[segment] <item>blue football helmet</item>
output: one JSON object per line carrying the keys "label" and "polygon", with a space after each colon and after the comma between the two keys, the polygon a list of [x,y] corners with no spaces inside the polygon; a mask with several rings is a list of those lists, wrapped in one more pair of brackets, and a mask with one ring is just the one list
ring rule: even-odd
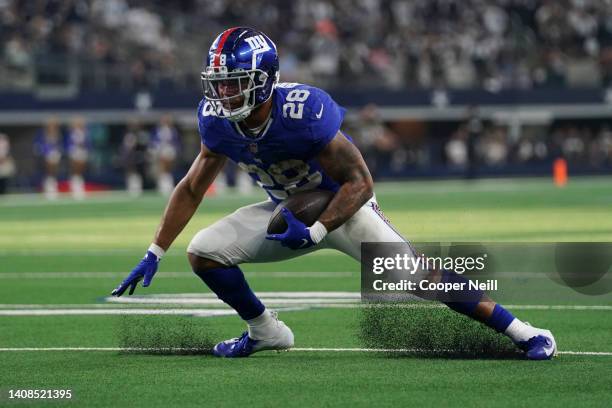
{"label": "blue football helmet", "polygon": [[205,68],[201,75],[202,84],[205,98],[211,103],[217,116],[233,121],[241,121],[250,115],[252,110],[269,99],[279,78],[279,64],[277,50],[275,45],[263,32],[247,27],[234,27],[226,30],[217,36],[209,50]]}

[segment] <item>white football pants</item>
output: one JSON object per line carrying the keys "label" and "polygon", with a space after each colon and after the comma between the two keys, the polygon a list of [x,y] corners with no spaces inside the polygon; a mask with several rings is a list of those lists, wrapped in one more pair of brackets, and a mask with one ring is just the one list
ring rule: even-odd
{"label": "white football pants", "polygon": [[233,213],[219,220],[196,234],[188,246],[187,252],[198,256],[216,261],[224,265],[229,266],[246,263],[270,262],[284,260],[300,256],[320,249],[329,248],[338,250],[359,261],[361,261],[361,242],[406,242],[404,238],[395,230],[381,212],[374,196],[354,214],[350,219],[337,229],[328,234],[318,245],[306,249],[294,250],[281,246],[280,242],[265,239],[268,223],[276,205],[273,201],[269,200],[240,208]]}

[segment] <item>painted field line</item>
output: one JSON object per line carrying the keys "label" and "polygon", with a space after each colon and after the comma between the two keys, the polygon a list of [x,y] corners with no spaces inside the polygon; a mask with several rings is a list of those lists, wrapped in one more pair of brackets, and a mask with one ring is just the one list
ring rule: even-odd
{"label": "painted field line", "polygon": [[[4,273],[0,273],[0,279],[64,279],[117,278],[125,278],[128,272],[23,272],[19,273],[15,272],[8,272]],[[290,278],[328,278],[351,277],[356,277],[357,273],[345,271],[337,272],[317,272],[313,271],[293,272],[284,271],[272,272],[245,272],[246,277]],[[196,278],[195,273],[185,272],[168,272],[164,271],[156,275],[156,279],[179,278]]]}
{"label": "painted field line", "polygon": [[[445,304],[433,303],[424,303],[420,304],[418,303],[396,304],[378,304],[352,303],[327,303],[319,305],[310,305],[313,307],[344,308],[350,309],[357,308],[379,307],[380,308],[390,307],[395,308],[418,309],[420,308],[427,309],[446,308]],[[537,310],[560,311],[564,310],[585,311],[612,311],[612,305],[520,305],[504,304],[505,308],[516,310]]]}
{"label": "painted field line", "polygon": [[[142,250],[136,249],[123,249],[111,248],[102,250],[100,249],[80,249],[76,250],[54,249],[20,249],[16,248],[14,249],[4,249],[0,250],[0,256],[22,256],[26,257],[33,256],[99,256],[128,255],[137,255],[142,256]],[[164,256],[166,257],[171,256],[177,256],[178,254],[171,252]],[[185,256],[181,252],[180,256]]]}
{"label": "painted field line", "polygon": [[[395,353],[416,353],[429,352],[432,350],[414,349],[384,349],[362,348],[335,348],[313,347],[311,348],[293,348],[289,351],[310,352],[363,352],[367,353],[372,352]],[[563,355],[587,355],[608,356],[612,356],[612,352],[599,352],[587,351],[583,352],[579,351],[558,351],[558,354]],[[453,350],[443,350],[446,352],[453,352]]]}
{"label": "painted field line", "polygon": [[[47,272],[0,272],[0,279],[74,279],[97,278],[120,278],[125,277],[127,272],[113,272],[107,271],[85,272],[72,272],[51,271]],[[302,271],[298,272],[282,271],[252,271],[244,274],[249,277],[299,278],[312,277],[328,278],[341,277],[356,277],[360,274],[358,272],[342,271],[335,272],[327,271]],[[543,272],[539,273],[531,272],[527,273],[515,272],[498,272],[495,276],[496,279],[544,279],[551,280],[549,276]],[[194,274],[190,272],[170,271],[164,271],[157,275],[155,279],[164,278],[193,278]]]}
{"label": "painted field line", "polygon": [[[131,351],[144,352],[151,351],[155,352],[172,351],[205,351],[201,349],[189,348],[131,348],[109,347],[17,347],[13,348],[7,347],[5,348],[0,348],[0,352],[28,352],[71,351],[82,352],[101,351],[105,352],[112,351]],[[355,352],[358,353],[412,353],[431,352],[431,350],[413,349],[384,349],[362,348],[336,348],[314,347],[307,347],[303,348],[293,348],[288,351],[295,352],[326,352],[349,353]],[[577,355],[600,356],[612,356],[612,352],[578,351],[559,351],[558,355]],[[452,352],[452,350],[446,350],[444,351]]]}
{"label": "painted field line", "polygon": [[[91,310],[148,310],[154,312],[161,310],[181,310],[187,313],[191,311],[196,312],[203,310],[210,310],[214,309],[227,310],[231,309],[221,301],[217,299],[214,303],[193,305],[189,304],[184,305],[178,304],[149,304],[145,305],[137,304],[110,304],[105,303],[97,304],[46,304],[42,305],[38,304],[0,304],[0,314],[4,311],[21,311],[25,312],[29,311],[36,312],[40,310],[78,310],[86,314]],[[294,302],[290,303],[286,301],[285,305],[289,305],[292,310],[296,307],[306,306],[311,307],[327,307],[325,306],[337,307],[344,306],[340,303],[306,303],[302,304]],[[281,302],[276,303],[266,300],[266,303],[280,305],[274,309],[288,310]]]}
{"label": "painted field line", "polygon": [[[258,291],[258,295],[269,298],[275,297],[292,299],[299,298],[310,298],[314,297],[329,298],[341,298],[360,299],[361,295],[359,291],[354,292],[350,291]],[[213,298],[217,298],[214,293],[180,293],[178,294],[168,294],[144,295],[141,297],[150,296],[155,296],[161,298],[166,297],[170,298],[179,297],[189,298],[196,297]]]}
{"label": "painted field line", "polygon": [[511,309],[524,310],[591,310],[608,311],[612,310],[612,305],[513,305],[509,304],[503,306]]}
{"label": "painted field line", "polygon": [[[226,306],[219,300],[210,299],[207,303],[198,303],[199,308],[187,307],[187,305],[193,306],[194,304],[186,303],[181,306],[178,302],[171,307],[166,304],[147,303],[147,307],[132,307],[127,304],[94,304],[88,305],[70,304],[64,305],[0,304],[0,316],[90,316],[133,315],[179,315],[208,316],[231,315],[236,314],[233,310]],[[278,311],[288,311],[312,309],[359,309],[373,306],[357,303],[342,303],[337,300],[331,302],[324,299],[310,299],[306,301],[298,299],[263,299],[267,305]],[[600,305],[510,305],[506,306],[511,310],[586,311],[612,311],[612,306]],[[399,308],[412,309],[427,309],[444,308],[444,305],[432,304],[405,304]],[[377,308],[384,308],[388,305],[372,305]]]}
{"label": "painted field line", "polygon": [[184,316],[186,315],[204,317],[236,315],[235,311],[229,308],[219,309],[153,309],[131,308],[122,308],[120,309],[33,309],[11,310],[0,310],[0,316],[92,316],[125,315],[180,315]]}

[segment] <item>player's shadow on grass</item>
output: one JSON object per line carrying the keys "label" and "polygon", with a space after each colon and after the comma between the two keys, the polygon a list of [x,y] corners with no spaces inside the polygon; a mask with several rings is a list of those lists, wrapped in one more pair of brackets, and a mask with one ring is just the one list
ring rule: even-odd
{"label": "player's shadow on grass", "polygon": [[212,349],[196,349],[172,348],[168,348],[152,347],[150,348],[124,348],[118,352],[121,355],[136,355],[159,356],[212,356]]}
{"label": "player's shadow on grass", "polygon": [[183,355],[187,356],[194,355],[212,355],[212,348],[216,343],[213,339],[219,337],[214,333],[212,333],[204,319],[197,319],[181,316],[122,316],[116,330],[116,334],[121,354],[156,355],[160,356],[175,355]]}
{"label": "player's shadow on grass", "polygon": [[508,338],[473,320],[444,308],[408,308],[401,304],[376,304],[362,309],[359,321],[359,337],[364,348],[391,350],[387,352],[380,351],[380,354],[388,358],[470,359],[524,359],[523,355]]}

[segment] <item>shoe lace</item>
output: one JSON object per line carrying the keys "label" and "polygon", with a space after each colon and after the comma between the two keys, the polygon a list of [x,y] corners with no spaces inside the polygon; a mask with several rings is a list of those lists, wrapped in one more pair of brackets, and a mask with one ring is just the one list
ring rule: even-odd
{"label": "shoe lace", "polygon": [[245,331],[237,340],[233,347],[235,349],[237,346],[240,349],[239,354],[245,355],[249,355],[251,350],[251,346],[250,348],[248,341],[249,341],[248,331]]}
{"label": "shoe lace", "polygon": [[552,344],[549,338],[545,336],[540,335],[532,337],[528,341],[528,343],[530,347],[540,347],[549,346]]}
{"label": "shoe lace", "polygon": [[248,337],[248,331],[244,331],[240,336],[241,337],[236,337],[229,339],[224,342],[227,344],[233,344],[241,342],[247,335]]}

